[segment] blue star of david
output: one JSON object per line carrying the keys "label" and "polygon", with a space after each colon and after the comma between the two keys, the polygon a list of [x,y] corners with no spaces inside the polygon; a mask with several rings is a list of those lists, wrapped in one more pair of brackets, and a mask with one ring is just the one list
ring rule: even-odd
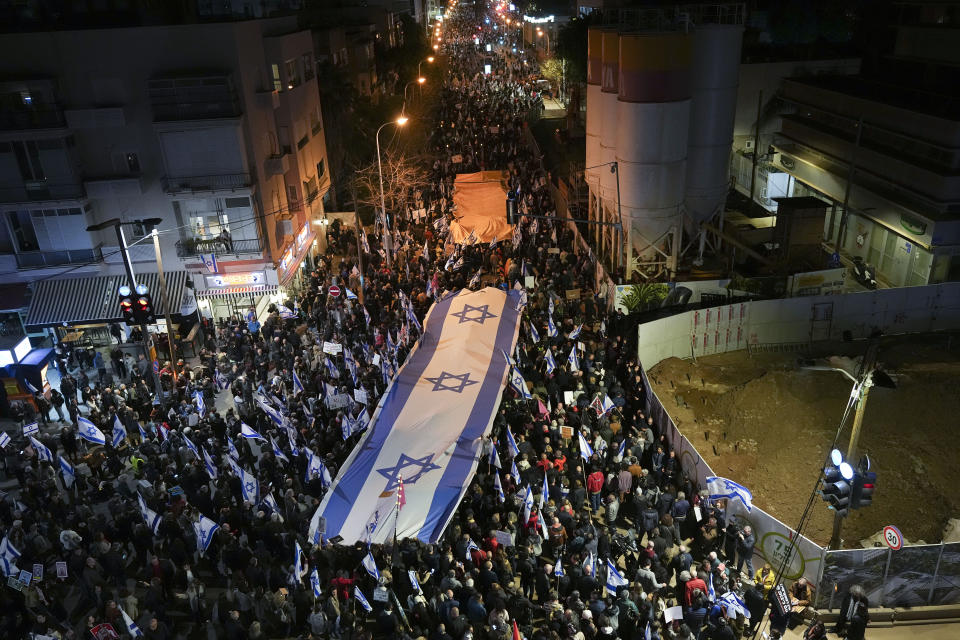
{"label": "blue star of david", "polygon": [[[469,379],[469,372],[457,375],[442,371],[439,377],[427,377],[426,380],[434,384],[432,391],[442,391],[446,390],[460,393],[468,386],[479,383]],[[457,380],[460,384],[449,385],[444,382],[447,380]]]}
{"label": "blue star of david", "polygon": [[[399,487],[399,480],[402,475],[404,484],[413,484],[424,474],[430,471],[440,469],[440,466],[432,463],[434,454],[429,454],[421,458],[414,458],[402,453],[396,466],[377,470],[382,475],[389,480],[384,491],[391,491]],[[419,467],[419,471],[414,474],[405,476],[402,472],[407,467]]]}
{"label": "blue star of david", "polygon": [[245,487],[248,493],[252,493],[254,491],[255,487],[254,483],[249,482],[245,484]]}
{"label": "blue star of david", "polygon": [[[461,311],[450,314],[451,315],[459,318],[459,324],[471,321],[482,325],[487,318],[496,318],[497,316],[488,312],[489,305],[474,306],[466,303]],[[477,317],[471,317],[467,315],[473,312],[478,312],[481,314]]]}
{"label": "blue star of david", "polygon": [[93,427],[88,427],[87,431],[89,435],[93,436],[94,435],[96,434],[96,429]]}

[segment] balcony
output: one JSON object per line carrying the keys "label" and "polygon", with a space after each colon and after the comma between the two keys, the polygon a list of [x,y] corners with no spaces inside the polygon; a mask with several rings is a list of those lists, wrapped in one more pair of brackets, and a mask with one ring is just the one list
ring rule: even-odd
{"label": "balcony", "polygon": [[6,131],[40,129],[49,129],[66,128],[66,123],[63,112],[57,105],[46,106],[28,109],[0,110],[0,130]]}
{"label": "balcony", "polygon": [[116,176],[112,177],[93,177],[83,179],[87,195],[91,198],[134,197],[141,196],[143,191],[141,176]]}
{"label": "balcony", "polygon": [[249,189],[253,185],[252,176],[248,173],[236,173],[207,176],[163,177],[163,190],[169,194],[176,194],[204,192],[233,191]]}
{"label": "balcony", "polygon": [[179,240],[176,244],[177,257],[190,257],[204,254],[227,255],[254,254],[262,254],[262,243],[260,239],[243,239],[227,241],[214,237],[209,238],[191,238]]}
{"label": "balcony", "polygon": [[40,251],[21,252],[16,254],[17,265],[19,269],[31,269],[69,265],[78,265],[98,263],[103,260],[101,248],[92,248],[88,249]]}
{"label": "balcony", "polygon": [[284,146],[276,153],[270,155],[264,161],[264,173],[268,176],[277,176],[286,174],[290,167],[290,158],[291,152],[289,146]]}
{"label": "balcony", "polygon": [[85,193],[83,185],[79,183],[52,183],[45,181],[31,181],[19,186],[10,186],[0,187],[0,203],[19,203],[53,201],[77,200],[85,198]]}
{"label": "balcony", "polygon": [[71,129],[89,129],[118,127],[126,125],[126,115],[123,107],[96,107],[88,108],[66,109],[65,114],[66,122]]}
{"label": "balcony", "polygon": [[149,80],[149,94],[155,122],[190,120],[201,120],[215,118],[234,118],[242,116],[242,109],[235,90],[232,79],[229,75],[202,76],[158,78]]}

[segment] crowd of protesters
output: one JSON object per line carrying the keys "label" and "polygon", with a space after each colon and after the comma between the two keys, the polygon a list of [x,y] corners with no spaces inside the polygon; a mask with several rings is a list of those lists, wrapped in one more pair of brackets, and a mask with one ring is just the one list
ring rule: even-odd
{"label": "crowd of protesters", "polygon": [[[28,588],[3,590],[0,633],[5,638],[29,637],[29,632],[64,638],[86,637],[106,624],[129,636],[131,620],[145,638],[428,638],[432,640],[502,639],[518,633],[529,639],[738,638],[765,620],[766,597],[775,580],[770,568],[752,566],[754,536],[749,527],[738,529],[685,472],[660,424],[651,417],[628,321],[609,310],[590,252],[575,252],[573,232],[563,223],[524,217],[514,237],[454,246],[448,234],[455,174],[482,169],[503,169],[527,216],[554,215],[545,175],[521,135],[536,98],[524,84],[533,65],[517,54],[484,59],[479,52],[498,34],[456,13],[445,24],[446,80],[434,115],[432,188],[416,194],[410,208],[429,212],[424,225],[401,211],[392,216],[393,266],[388,266],[381,236],[339,230],[298,293],[259,322],[254,312],[208,328],[208,344],[195,367],[167,366],[161,373],[162,394],[155,394],[146,363],[80,362],[77,376],[64,376],[54,410],[63,427],[59,433],[41,429],[35,439],[55,453],[48,462],[27,442],[17,474],[18,491],[0,504],[0,526],[10,576],[42,564],[44,577]],[[463,287],[511,287],[533,276],[515,359],[533,397],[527,400],[507,388],[490,436],[484,439],[476,476],[441,541],[434,545],[408,539],[392,545],[309,544],[307,526],[331,480],[363,434],[374,408],[419,335],[417,326],[435,299]],[[361,293],[355,246],[366,254],[362,296],[328,296],[331,283]],[[96,446],[76,436],[81,417],[106,433],[106,446]],[[195,523],[203,516],[219,525],[204,550]],[[252,472],[260,487],[253,499],[231,467]],[[735,592],[751,614],[748,619],[720,601],[725,592]],[[809,584],[796,584],[797,600],[812,601]],[[369,552],[379,570],[378,580],[361,563]],[[523,501],[528,485],[536,498],[527,518]],[[330,402],[363,391],[367,402]],[[610,566],[626,583],[608,589]],[[667,623],[663,611],[676,605],[682,613]],[[324,342],[343,345],[341,354],[325,353]],[[266,439],[242,437],[242,423]],[[356,602],[357,589],[372,606],[370,612]],[[788,621],[776,617],[771,628],[781,633]],[[127,435],[112,446],[118,423]],[[581,433],[593,453],[582,456]],[[62,457],[75,472],[68,477],[59,461]],[[298,543],[306,556],[295,563]]]}

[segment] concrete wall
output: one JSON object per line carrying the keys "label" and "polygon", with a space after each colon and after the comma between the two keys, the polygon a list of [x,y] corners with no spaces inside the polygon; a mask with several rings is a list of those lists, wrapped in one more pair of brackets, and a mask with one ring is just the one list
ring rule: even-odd
{"label": "concrete wall", "polygon": [[850,331],[854,339],[866,338],[875,327],[887,334],[901,334],[951,330],[960,327],[960,282],[935,285],[878,290],[869,292],[746,302],[684,313],[640,325],[638,329],[638,357],[645,367],[651,367],[667,357],[687,358],[743,349],[750,345],[777,343],[800,343],[823,340],[841,340],[845,331]]}

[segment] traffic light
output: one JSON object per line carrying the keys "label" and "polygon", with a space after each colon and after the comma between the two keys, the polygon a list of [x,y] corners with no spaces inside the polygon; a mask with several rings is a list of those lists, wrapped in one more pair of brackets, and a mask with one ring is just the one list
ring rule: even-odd
{"label": "traffic light", "polygon": [[138,284],[136,290],[137,295],[134,304],[134,315],[139,324],[153,324],[156,320],[154,313],[153,301],[148,289],[144,284]]}
{"label": "traffic light", "polygon": [[826,502],[842,516],[847,515],[850,507],[853,484],[854,472],[852,467],[844,461],[842,455],[838,450],[834,449],[831,453],[831,464],[825,467],[821,495]]}
{"label": "traffic light", "polygon": [[131,289],[127,286],[121,286],[118,291],[120,307],[123,320],[127,325],[134,325],[138,324],[134,311],[134,303],[131,294],[132,294]]}
{"label": "traffic light", "polygon": [[517,203],[516,194],[514,191],[510,191],[506,200],[506,211],[508,224],[516,224],[517,220]]}
{"label": "traffic light", "polygon": [[872,505],[872,496],[875,489],[876,479],[876,473],[871,471],[858,471],[855,475],[853,483],[853,488],[850,503],[850,509],[857,509]]}

